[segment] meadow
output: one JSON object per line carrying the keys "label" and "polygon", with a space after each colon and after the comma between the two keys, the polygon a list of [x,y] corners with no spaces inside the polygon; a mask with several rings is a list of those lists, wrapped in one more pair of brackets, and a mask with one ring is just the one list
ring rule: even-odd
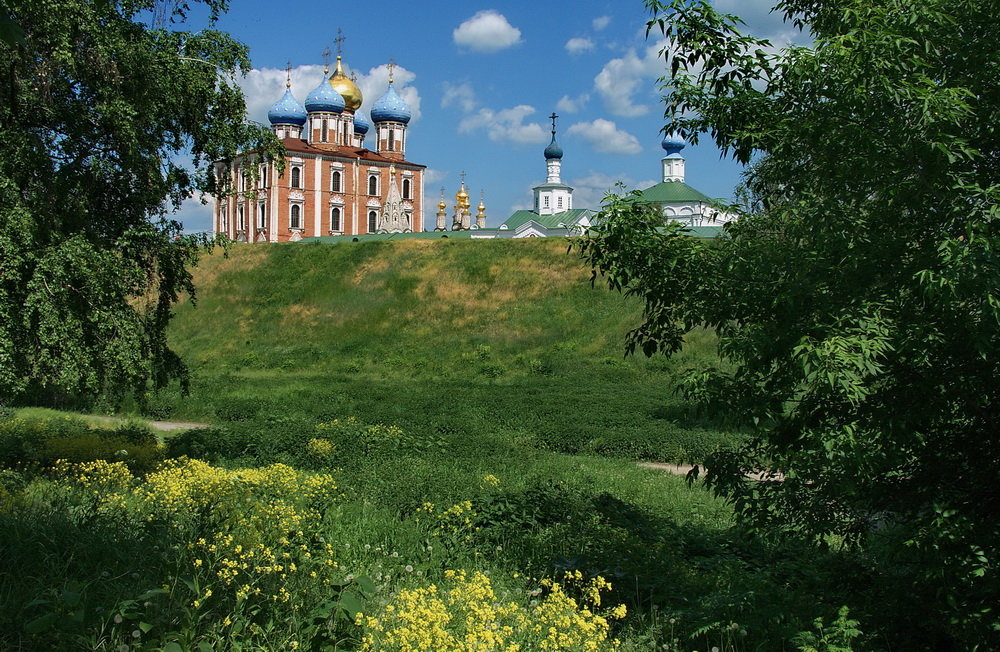
{"label": "meadow", "polygon": [[637,305],[590,283],[587,272],[559,241],[465,243],[443,241],[337,246],[237,247],[204,259],[198,269],[199,304],[179,306],[172,342],[192,367],[191,395],[173,390],[148,401],[148,417],[206,421],[211,427],[156,436],[140,423],[109,424],[35,410],[0,410],[0,646],[5,649],[198,650],[707,650],[846,649],[865,631],[892,632],[891,618],[879,616],[892,598],[893,580],[870,572],[863,560],[836,549],[808,549],[791,534],[781,543],[764,544],[734,525],[731,509],[696,482],[637,466],[637,460],[698,462],[709,449],[738,441],[739,434],[688,412],[672,390],[678,368],[715,362],[712,334],[697,331],[675,359],[622,358],[624,334],[640,319]]}

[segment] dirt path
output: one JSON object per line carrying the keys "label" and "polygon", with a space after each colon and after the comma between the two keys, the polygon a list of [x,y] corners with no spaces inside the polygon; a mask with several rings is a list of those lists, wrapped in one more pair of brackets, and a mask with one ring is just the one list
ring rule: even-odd
{"label": "dirt path", "polygon": [[[651,462],[638,462],[637,465],[644,468],[648,468],[658,470],[676,475],[684,476],[695,467],[691,465],[682,465]],[[784,480],[783,474],[779,473],[771,477],[765,471],[758,471],[747,474],[747,478],[758,481],[765,480],[776,480],[780,482]],[[704,474],[706,470],[703,466],[700,473]]]}
{"label": "dirt path", "polygon": [[637,465],[641,467],[659,470],[676,475],[686,476],[689,471],[693,469],[693,465],[682,465],[651,462],[638,462]]}
{"label": "dirt path", "polygon": [[[152,429],[163,432],[209,427],[211,424],[192,422],[171,421],[165,420],[145,421]],[[95,415],[90,415],[88,418],[111,424],[117,424],[124,423],[130,420],[129,418]]]}

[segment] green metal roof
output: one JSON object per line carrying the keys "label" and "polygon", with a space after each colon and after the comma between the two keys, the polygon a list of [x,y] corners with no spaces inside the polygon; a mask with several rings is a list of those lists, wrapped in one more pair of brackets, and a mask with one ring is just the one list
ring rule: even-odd
{"label": "green metal roof", "polygon": [[673,202],[713,202],[714,200],[683,182],[679,181],[667,181],[655,185],[642,191],[641,195],[645,201],[660,203]]}
{"label": "green metal roof", "polygon": [[541,215],[529,210],[518,210],[507,219],[503,224],[509,229],[514,229],[519,227],[529,221],[533,221],[547,228],[559,228],[560,224],[572,225],[585,216],[593,212],[588,209],[573,209],[547,215]]}

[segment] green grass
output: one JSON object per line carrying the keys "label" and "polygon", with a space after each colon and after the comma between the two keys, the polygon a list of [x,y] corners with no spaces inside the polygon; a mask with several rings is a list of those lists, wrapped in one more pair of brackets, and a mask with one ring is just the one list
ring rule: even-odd
{"label": "green grass", "polygon": [[275,247],[235,246],[227,258],[218,253],[204,259],[197,269],[198,302],[180,306],[170,332],[172,344],[193,369],[192,396],[186,400],[171,392],[153,401],[153,416],[220,422],[254,413],[318,419],[349,416],[462,438],[488,434],[567,453],[590,453],[662,461],[697,461],[716,446],[732,441],[732,433],[686,419],[683,402],[673,392],[678,370],[713,362],[716,342],[710,332],[694,332],[685,350],[675,358],[624,357],[624,337],[641,317],[638,303],[589,283],[589,272],[561,240],[532,240],[475,242],[444,240]]}
{"label": "green grass", "polygon": [[[313,640],[317,649],[356,649],[360,630],[335,615],[341,588],[357,589],[357,577],[369,578],[375,587],[363,595],[365,610],[377,613],[403,589],[444,583],[446,569],[487,570],[498,592],[526,603],[539,580],[572,571],[609,578],[616,587],[611,599],[628,605],[629,616],[613,628],[625,650],[680,649],[791,650],[790,637],[847,604],[865,625],[884,607],[875,597],[899,582],[866,575],[851,555],[813,550],[792,539],[767,545],[735,527],[731,508],[704,488],[669,474],[637,467],[634,460],[699,461],[715,446],[731,444],[739,435],[691,418],[673,389],[683,368],[716,363],[714,334],[697,330],[674,359],[622,358],[624,335],[642,319],[637,303],[589,283],[589,272],[555,240],[470,242],[443,240],[349,245],[244,246],[205,258],[197,270],[198,305],[182,304],[170,332],[173,345],[192,367],[192,394],[183,398],[174,389],[152,400],[150,417],[212,422],[217,430],[169,436],[164,454],[189,454],[228,469],[280,463],[334,474],[343,495],[302,526],[309,542],[332,542],[338,566],[330,586],[299,579],[294,611],[272,603],[249,604],[218,583],[190,589],[188,582],[214,580],[193,562],[198,539],[233,524],[213,521],[216,507],[176,515],[173,525],[139,518],[118,506],[100,507],[100,493],[66,488],[35,440],[65,440],[42,426],[0,428],[11,454],[33,455],[31,464],[0,473],[0,647],[11,649],[156,649],[175,639],[192,649],[229,650],[235,642],[253,641],[246,649],[289,649],[290,641]],[[431,502],[436,513],[467,500],[473,505],[469,524],[443,534],[421,509]],[[231,499],[245,516],[267,504],[260,496]],[[334,446],[329,457],[312,456],[309,441],[324,437]],[[372,439],[366,426],[379,423],[400,427]],[[317,427],[323,422],[355,416],[360,425]],[[26,421],[46,419],[51,413],[29,410],[15,415]],[[209,585],[216,595],[194,606]],[[270,532],[269,546],[284,545]]]}

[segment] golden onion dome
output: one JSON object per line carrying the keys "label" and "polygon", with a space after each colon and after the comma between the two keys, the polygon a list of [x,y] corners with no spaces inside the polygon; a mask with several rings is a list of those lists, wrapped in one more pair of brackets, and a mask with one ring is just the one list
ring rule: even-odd
{"label": "golden onion dome", "polygon": [[478,208],[479,213],[483,213],[485,210],[485,204],[481,201],[477,208]]}
{"label": "golden onion dome", "polygon": [[438,204],[438,207],[440,211],[445,211],[447,206],[445,201],[442,197]]}
{"label": "golden onion dome", "polygon": [[341,58],[338,54],[336,68],[333,75],[329,78],[329,85],[343,97],[347,110],[354,112],[362,106],[363,98],[360,88],[349,78],[344,73]]}

